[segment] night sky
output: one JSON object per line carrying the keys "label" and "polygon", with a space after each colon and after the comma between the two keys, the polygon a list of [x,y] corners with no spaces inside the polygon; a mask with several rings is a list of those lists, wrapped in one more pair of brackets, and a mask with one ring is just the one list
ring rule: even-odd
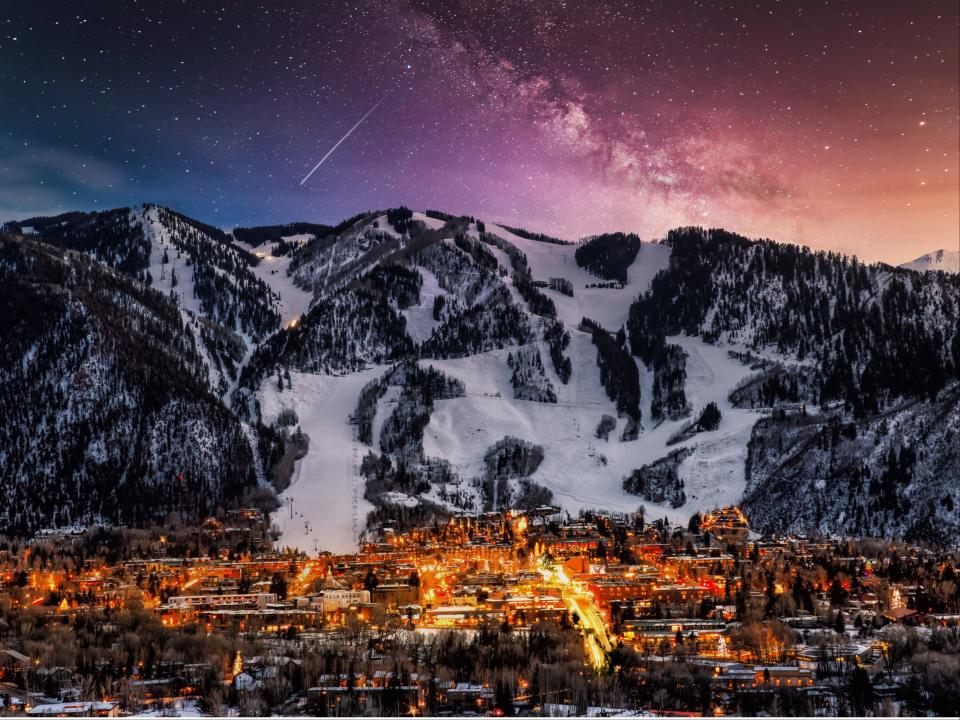
{"label": "night sky", "polygon": [[[592,232],[626,230],[652,240],[677,225],[700,224],[855,254],[866,260],[906,261],[933,249],[957,247],[960,218],[958,71],[958,3],[954,0],[831,2],[493,2],[201,2],[52,3],[0,0],[0,219],[156,201],[223,227],[301,220],[335,222],[359,211],[401,205],[477,215],[573,239]],[[347,131],[380,99],[384,100],[303,186],[299,182]]]}

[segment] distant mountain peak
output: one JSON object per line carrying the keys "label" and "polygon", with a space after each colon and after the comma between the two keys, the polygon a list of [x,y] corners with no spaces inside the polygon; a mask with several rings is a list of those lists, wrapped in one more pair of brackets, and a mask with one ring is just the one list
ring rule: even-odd
{"label": "distant mountain peak", "polygon": [[918,271],[942,271],[952,273],[960,273],[960,250],[950,250],[940,249],[935,251],[921,256],[912,261],[899,265],[901,267]]}

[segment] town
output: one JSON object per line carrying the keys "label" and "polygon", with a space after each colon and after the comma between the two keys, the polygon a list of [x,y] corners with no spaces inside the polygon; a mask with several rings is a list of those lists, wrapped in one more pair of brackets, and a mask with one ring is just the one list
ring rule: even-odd
{"label": "town", "polygon": [[47,531],[27,541],[0,540],[0,714],[38,716],[199,715],[385,715],[604,716],[770,714],[780,715],[951,714],[960,704],[960,585],[957,552],[886,541],[757,536],[738,507],[692,516],[684,527],[636,514],[583,513],[574,518],[552,506],[531,510],[438,518],[406,527],[384,525],[352,555],[308,554],[278,548],[267,517],[255,509],[222,512],[196,527],[177,522],[148,530],[97,527]]}

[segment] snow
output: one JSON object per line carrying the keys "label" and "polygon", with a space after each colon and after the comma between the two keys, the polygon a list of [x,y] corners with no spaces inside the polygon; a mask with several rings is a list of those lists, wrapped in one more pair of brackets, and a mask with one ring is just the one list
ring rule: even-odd
{"label": "snow", "polygon": [[440,286],[436,275],[425,267],[418,266],[417,269],[423,280],[420,292],[420,303],[401,311],[407,322],[406,328],[408,336],[416,343],[422,343],[430,337],[434,329],[442,324],[433,318],[433,306],[435,297],[448,294]]}
{"label": "snow", "polygon": [[397,232],[389,222],[386,213],[378,216],[371,222],[367,225],[363,225],[363,230],[375,229],[384,233],[394,238],[402,238],[401,234]]}
{"label": "snow", "polygon": [[207,717],[199,708],[198,701],[191,699],[176,699],[171,703],[167,704],[162,707],[155,703],[148,708],[139,713],[129,716],[133,718],[162,717],[182,717],[186,718]]}
{"label": "snow", "polygon": [[446,223],[442,220],[428,216],[420,212],[413,212],[413,220],[422,222],[426,225],[428,229],[435,230],[441,229]]}
{"label": "snow", "polygon": [[899,266],[901,267],[918,271],[934,271],[939,270],[951,273],[960,273],[960,250],[944,250],[942,249],[925,255]]}
{"label": "snow", "polygon": [[387,368],[379,366],[342,377],[290,372],[292,388],[279,392],[273,379],[266,380],[259,393],[264,420],[269,425],[285,407],[293,409],[299,418],[299,425],[310,438],[309,449],[305,457],[296,463],[291,484],[280,497],[282,506],[273,517],[281,532],[280,545],[312,551],[325,550],[337,553],[356,551],[359,531],[365,526],[367,513],[374,508],[363,497],[362,479],[357,475],[364,448],[355,438],[355,429],[348,421],[355,410],[358,396],[364,385],[383,374]]}
{"label": "snow", "polygon": [[[178,249],[173,245],[168,231],[159,218],[159,210],[155,205],[144,209],[131,210],[131,219],[142,223],[145,237],[151,244],[151,250],[148,270],[152,278],[152,287],[169,296],[171,291],[177,295],[177,302],[180,307],[198,317],[204,316],[200,302],[193,290],[193,270],[187,263],[187,257],[181,253],[178,259]],[[168,262],[165,266],[162,261],[166,249]],[[172,282],[175,270],[177,282],[175,287]]]}
{"label": "snow", "polygon": [[[487,230],[513,244],[526,254],[534,279],[547,281],[552,277],[564,277],[574,284],[574,298],[548,288],[541,289],[555,302],[559,319],[569,327],[575,327],[585,316],[614,331],[625,324],[630,306],[637,296],[647,290],[655,274],[668,266],[670,250],[661,244],[643,243],[635,261],[628,270],[628,283],[623,289],[607,288],[587,288],[586,285],[606,282],[577,265],[575,259],[576,245],[560,245],[522,238],[494,224],[487,224]],[[504,267],[511,268],[505,253],[495,248],[490,248]]]}
{"label": "snow", "polygon": [[[626,512],[645,504],[651,516],[666,516],[675,521],[685,520],[691,513],[738,502],[745,486],[743,467],[751,429],[759,414],[731,407],[726,395],[750,372],[749,368],[728,357],[726,348],[707,345],[697,338],[671,337],[689,353],[687,393],[696,414],[710,400],[718,403],[724,416],[717,431],[699,434],[687,441],[668,447],[665,442],[688,420],[666,421],[653,428],[649,420],[651,374],[642,366],[644,430],[637,441],[625,442],[618,440],[626,422],[622,418],[607,442],[594,438],[595,428],[604,414],[616,416],[615,407],[600,384],[595,350],[588,335],[574,331],[567,352],[574,368],[570,383],[564,386],[555,376],[545,348],[541,348],[547,373],[558,393],[558,404],[547,404],[514,399],[505,349],[461,359],[424,361],[465,382],[467,397],[438,401],[424,435],[425,455],[447,458],[465,480],[483,474],[483,455],[491,445],[508,434],[543,446],[546,458],[531,478],[554,491],[554,502],[573,513],[587,507]],[[678,509],[654,504],[622,491],[622,479],[634,469],[659,459],[680,446],[695,450],[680,466],[679,473],[685,484],[687,503]]]}
{"label": "snow", "polygon": [[[275,257],[271,252],[278,243],[266,243],[256,247],[240,241],[234,241],[235,245],[256,255],[261,261],[250,269],[256,277],[266,283],[276,295],[279,301],[274,305],[280,314],[282,325],[286,327],[299,318],[308,308],[313,298],[312,292],[298,287],[287,273],[292,258],[288,256]],[[289,235],[283,238],[287,243],[308,242],[315,237],[310,234]]]}
{"label": "snow", "polygon": [[[211,359],[197,326],[197,318],[205,316],[199,299],[194,291],[193,270],[187,263],[187,257],[182,253],[177,257],[178,251],[172,243],[169,231],[159,219],[159,209],[155,206],[131,210],[130,222],[142,224],[145,238],[151,243],[148,271],[152,279],[152,288],[168,296],[175,295],[185,326],[189,328],[195,339],[197,351],[203,360],[209,374],[210,387],[215,388],[223,381],[233,384]],[[250,345],[249,337],[244,339],[249,352]],[[164,264],[162,260],[166,251],[168,263]],[[177,285],[173,285],[174,271],[176,273]]]}

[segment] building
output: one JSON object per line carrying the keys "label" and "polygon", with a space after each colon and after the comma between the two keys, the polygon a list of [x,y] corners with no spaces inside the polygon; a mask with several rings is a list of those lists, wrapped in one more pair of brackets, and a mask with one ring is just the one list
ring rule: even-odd
{"label": "building", "polygon": [[27,656],[15,650],[9,649],[2,649],[0,652],[0,678],[13,676],[32,665],[31,659]]}
{"label": "building", "polygon": [[117,701],[79,701],[77,702],[44,704],[35,706],[26,713],[31,717],[41,716],[46,717],[116,717],[120,715],[120,708]]}
{"label": "building", "polygon": [[332,572],[332,568],[328,566],[327,573],[313,602],[313,606],[325,614],[335,612],[357,604],[369,603],[371,599],[370,592],[366,590],[353,590],[334,578]]}
{"label": "building", "polygon": [[213,608],[228,605],[253,605],[260,607],[277,602],[277,595],[273,593],[233,593],[229,594],[214,594],[169,597],[168,606],[171,609],[187,610],[201,608]]}

